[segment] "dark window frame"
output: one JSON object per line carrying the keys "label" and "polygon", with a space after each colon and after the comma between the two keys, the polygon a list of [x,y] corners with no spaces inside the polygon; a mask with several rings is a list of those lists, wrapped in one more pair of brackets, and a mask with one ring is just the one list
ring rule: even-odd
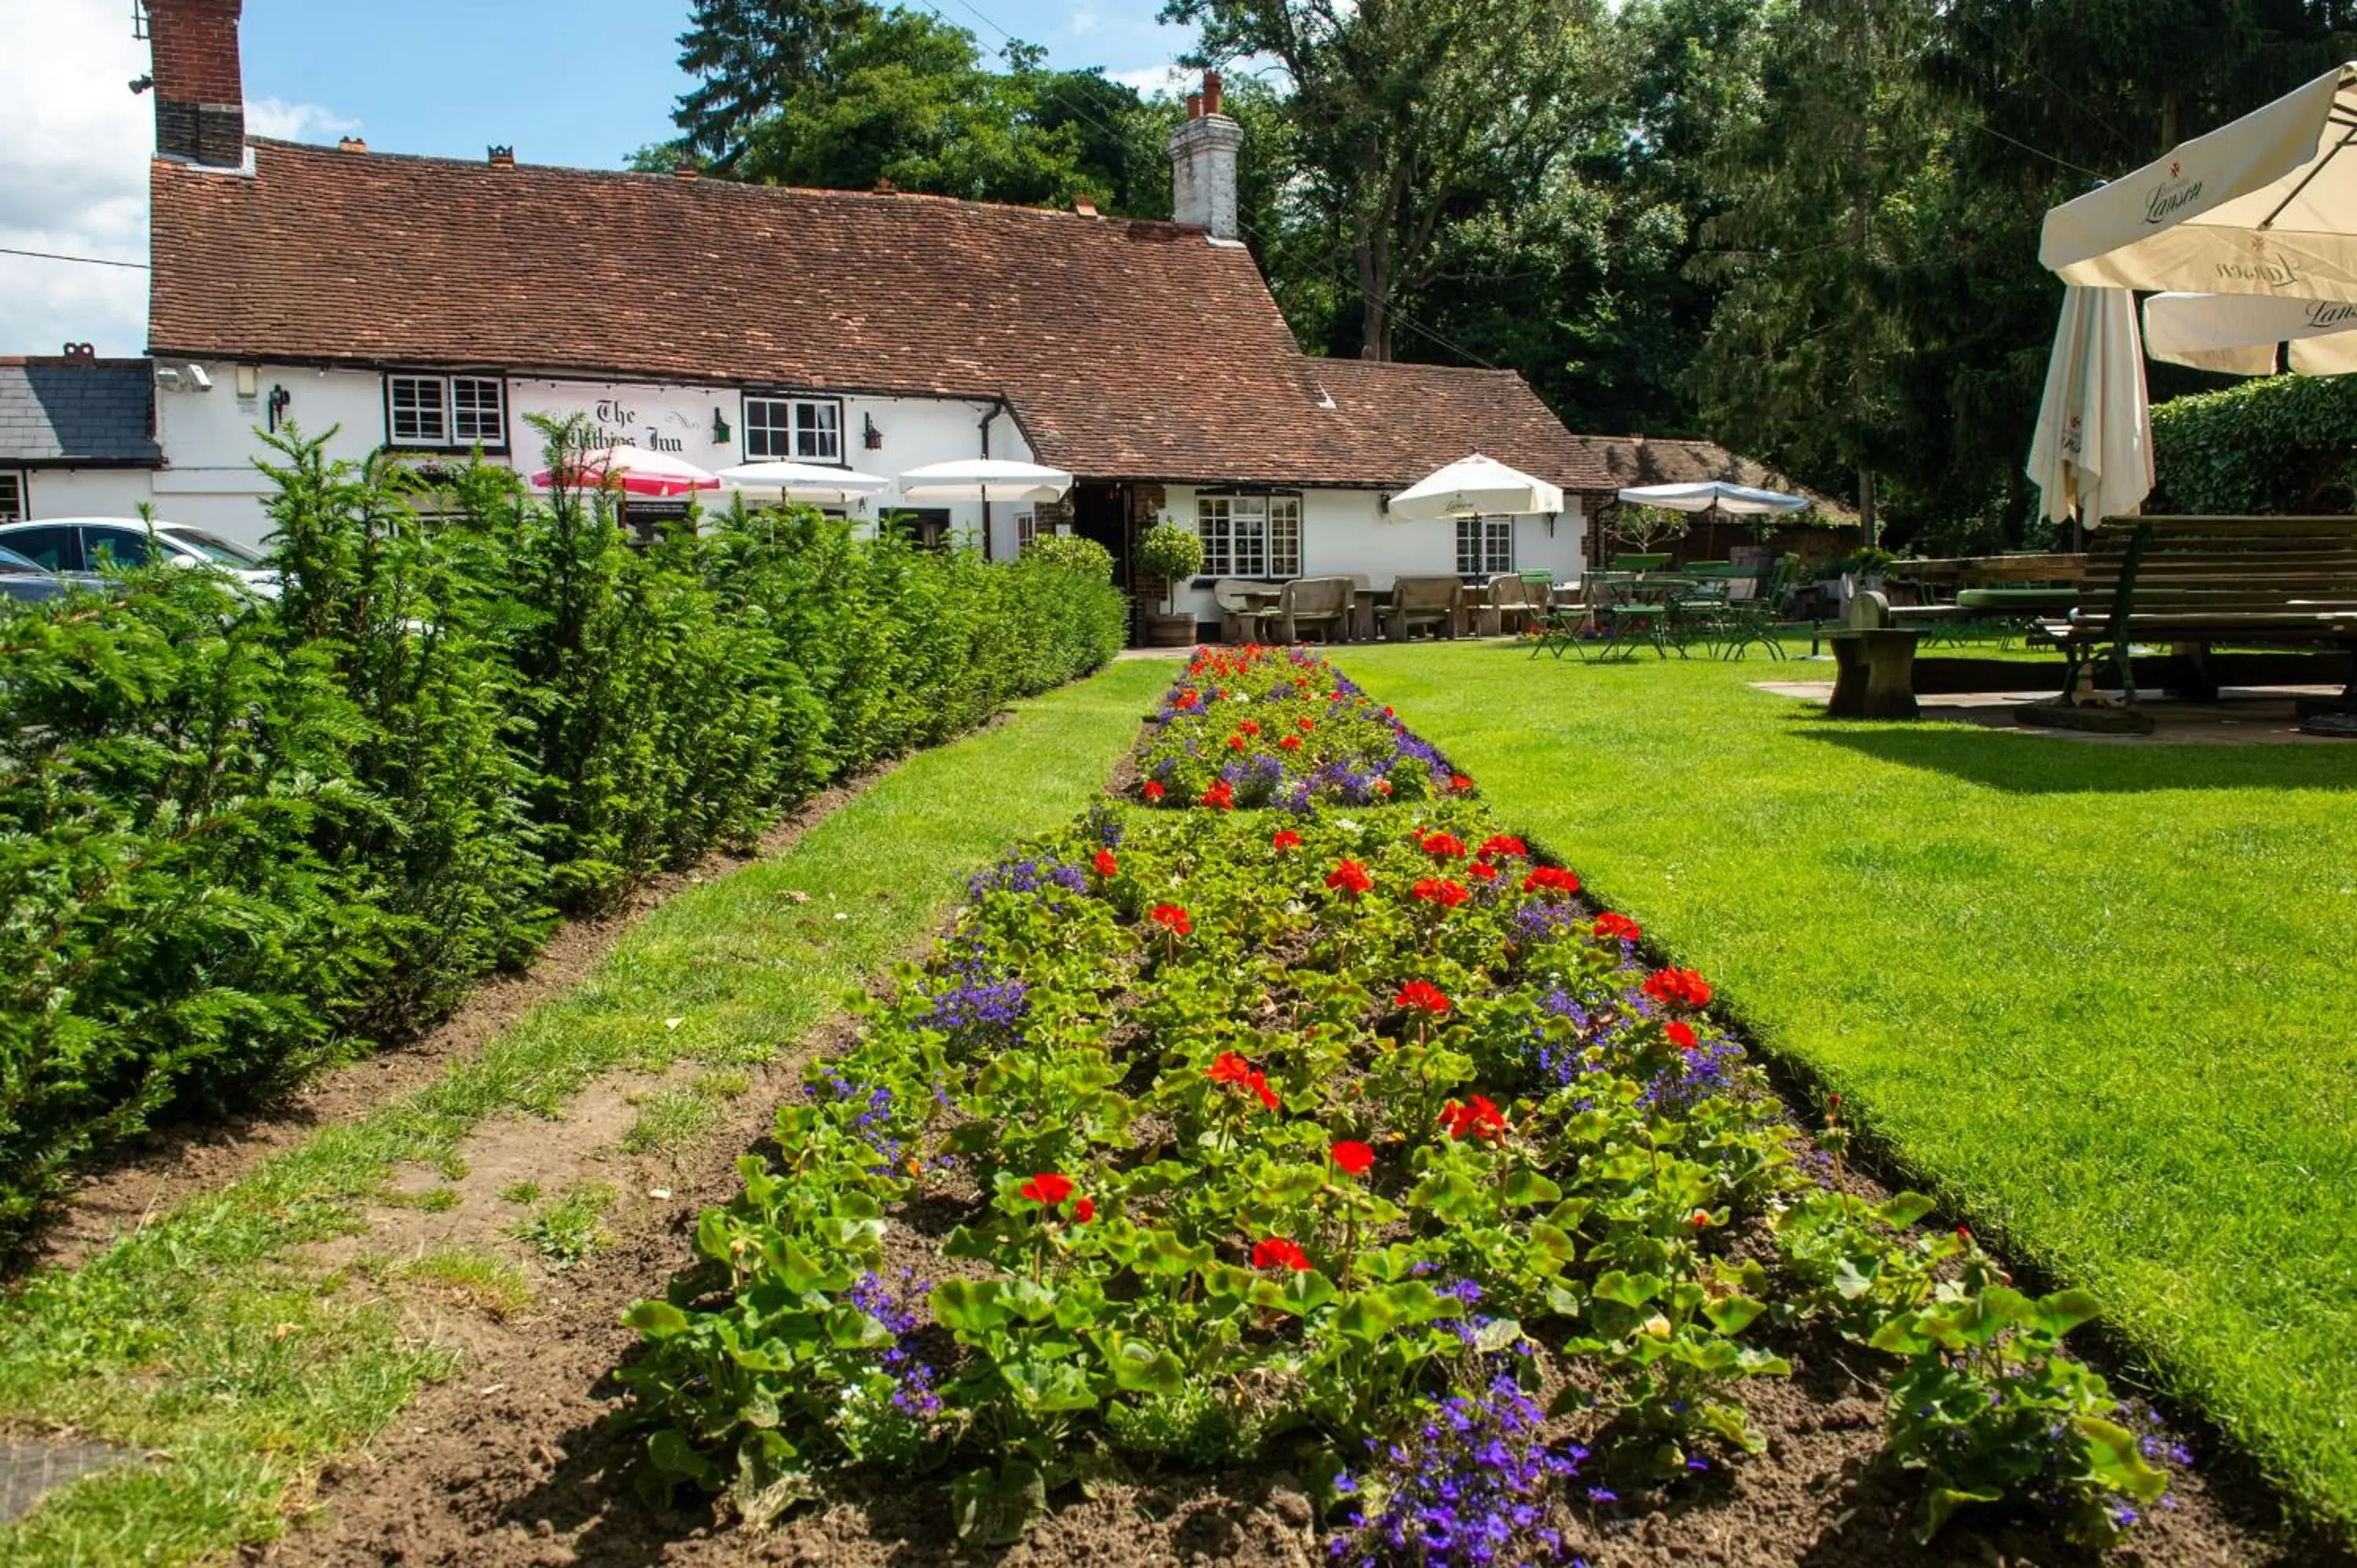
{"label": "dark window frame", "polygon": [[27,472],[18,469],[0,468],[0,524],[33,521],[29,517],[29,480]]}

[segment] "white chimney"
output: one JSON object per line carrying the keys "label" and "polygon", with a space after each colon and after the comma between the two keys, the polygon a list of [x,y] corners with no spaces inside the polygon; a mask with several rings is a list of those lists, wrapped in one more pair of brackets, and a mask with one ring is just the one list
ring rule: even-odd
{"label": "white chimney", "polygon": [[1187,97],[1189,117],[1170,134],[1167,148],[1173,168],[1173,216],[1177,222],[1201,226],[1213,240],[1238,240],[1238,160],[1244,135],[1239,122],[1222,113],[1222,83],[1218,71],[1205,73],[1202,93]]}

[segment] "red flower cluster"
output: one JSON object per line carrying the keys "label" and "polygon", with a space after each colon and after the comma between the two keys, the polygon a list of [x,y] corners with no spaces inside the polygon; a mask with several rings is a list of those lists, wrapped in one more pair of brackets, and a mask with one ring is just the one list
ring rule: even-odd
{"label": "red flower cluster", "polygon": [[1394,996],[1394,1004],[1410,1011],[1420,1012],[1435,1018],[1447,1015],[1451,1006],[1449,999],[1435,986],[1421,980],[1406,983]]}
{"label": "red flower cluster", "polygon": [[1232,810],[1233,805],[1233,790],[1229,782],[1223,779],[1213,782],[1205,791],[1202,797],[1202,802],[1205,806],[1220,810]]}
{"label": "red flower cluster", "polygon": [[1529,854],[1524,842],[1518,837],[1501,834],[1493,836],[1480,844],[1478,854],[1483,859],[1501,857],[1524,858]]}
{"label": "red flower cluster", "polygon": [[1159,802],[1165,798],[1166,790],[1164,786],[1158,782],[1150,780],[1143,786],[1143,793],[1146,800],[1150,802]]}
{"label": "red flower cluster", "polygon": [[1265,1072],[1253,1068],[1245,1058],[1232,1052],[1222,1052],[1206,1073],[1214,1084],[1237,1086],[1257,1098],[1267,1111],[1274,1112],[1279,1109],[1280,1100],[1275,1090],[1268,1084]]}
{"label": "red flower cluster", "polygon": [[1289,1240],[1277,1238],[1267,1238],[1255,1244],[1252,1255],[1253,1266],[1256,1269],[1265,1270],[1281,1267],[1293,1272],[1308,1272],[1312,1266],[1308,1255],[1297,1245]]}
{"label": "red flower cluster", "polygon": [[1451,790],[1461,793],[1472,791],[1475,783],[1468,777],[1460,774],[1453,774],[1449,780],[1448,787]]}
{"label": "red flower cluster", "polygon": [[1363,1176],[1371,1166],[1374,1158],[1374,1152],[1369,1144],[1353,1140],[1341,1140],[1331,1144],[1329,1154],[1333,1163],[1352,1176]]}
{"label": "red flower cluster", "polygon": [[1665,1034],[1669,1040],[1682,1051],[1691,1051],[1696,1048],[1698,1042],[1696,1032],[1690,1025],[1681,1020],[1669,1023],[1665,1028]]}
{"label": "red flower cluster", "polygon": [[1592,929],[1598,940],[1621,940],[1634,942],[1641,939],[1641,929],[1637,922],[1620,914],[1608,911],[1598,915]]}
{"label": "red flower cluster", "polygon": [[1437,859],[1464,858],[1467,853],[1466,845],[1460,838],[1442,831],[1437,831],[1418,837],[1418,843],[1422,849]]}
{"label": "red flower cluster", "polygon": [[[1296,722],[1298,728],[1304,735],[1312,732],[1315,727],[1315,721],[1310,717],[1305,715],[1297,718]],[[1308,686],[1306,682],[1301,684],[1305,690]]]}
{"label": "red flower cluster", "polygon": [[1191,689],[1182,689],[1173,700],[1173,707],[1182,710],[1194,709],[1200,702],[1200,693]]}
{"label": "red flower cluster", "polygon": [[1525,876],[1523,886],[1525,892],[1556,892],[1567,895],[1577,893],[1581,886],[1576,875],[1563,868],[1542,866],[1534,868]]}
{"label": "red flower cluster", "polygon": [[1076,1223],[1086,1224],[1092,1222],[1095,1214],[1095,1206],[1092,1199],[1084,1197],[1078,1199],[1073,1206],[1073,1217]]}
{"label": "red flower cluster", "polygon": [[1278,743],[1279,748],[1288,752],[1298,752],[1302,747],[1302,739],[1297,736],[1286,736]]}
{"label": "red flower cluster", "polygon": [[1468,865],[1468,875],[1485,883],[1495,881],[1501,874],[1497,866],[1485,860],[1478,860]]}
{"label": "red flower cluster", "polygon": [[1237,733],[1227,737],[1226,744],[1229,748],[1241,752],[1246,749],[1249,744],[1244,735]]}
{"label": "red flower cluster", "polygon": [[1071,1194],[1074,1185],[1069,1177],[1057,1173],[1039,1173],[1022,1184],[1018,1190],[1019,1197],[1048,1207],[1059,1206]]}
{"label": "red flower cluster", "polygon": [[1412,896],[1416,899],[1431,903],[1443,908],[1452,908],[1465,902],[1470,896],[1469,890],[1455,881],[1444,878],[1427,878],[1418,880],[1412,888]]}
{"label": "red flower cluster", "polygon": [[1271,843],[1273,850],[1281,853],[1300,848],[1304,841],[1297,832],[1288,829],[1277,832],[1273,837]]}
{"label": "red flower cluster", "polygon": [[1325,880],[1329,888],[1354,897],[1370,890],[1373,883],[1363,865],[1354,860],[1346,859],[1340,862]]}
{"label": "red flower cluster", "polygon": [[1174,936],[1184,937],[1191,934],[1191,918],[1184,908],[1164,902],[1154,907],[1149,915],[1150,921],[1163,928]]}
{"label": "red flower cluster", "polygon": [[1257,736],[1261,732],[1261,727],[1257,721],[1244,718],[1238,725],[1240,733],[1248,736]]}
{"label": "red flower cluster", "polygon": [[1093,860],[1093,869],[1100,877],[1110,880],[1118,875],[1118,862],[1110,848],[1100,848]]}
{"label": "red flower cluster", "polygon": [[1450,1101],[1440,1115],[1440,1123],[1452,1138],[1461,1141],[1469,1137],[1488,1140],[1502,1138],[1508,1129],[1505,1118],[1497,1105],[1486,1097],[1475,1096],[1467,1101]]}
{"label": "red flower cluster", "polygon": [[1711,986],[1695,972],[1684,969],[1666,968],[1653,972],[1643,984],[1644,993],[1663,1005],[1681,1005],[1696,1009],[1707,1007],[1712,996]]}

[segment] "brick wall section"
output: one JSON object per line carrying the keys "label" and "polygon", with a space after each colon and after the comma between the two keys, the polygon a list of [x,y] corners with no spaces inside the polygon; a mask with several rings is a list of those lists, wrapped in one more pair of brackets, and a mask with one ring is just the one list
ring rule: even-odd
{"label": "brick wall section", "polygon": [[239,28],[242,0],[149,0],[157,153],[217,166],[238,166],[244,159],[244,131]]}

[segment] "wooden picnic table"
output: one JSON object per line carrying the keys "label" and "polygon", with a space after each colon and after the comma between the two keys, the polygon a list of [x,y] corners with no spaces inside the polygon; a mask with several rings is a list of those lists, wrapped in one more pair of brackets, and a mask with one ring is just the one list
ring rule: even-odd
{"label": "wooden picnic table", "polygon": [[[1375,611],[1381,594],[1372,588],[1358,588],[1353,591],[1352,610],[1346,639],[1353,641],[1372,641],[1376,638]],[[1240,593],[1248,606],[1256,612],[1274,608],[1282,592],[1284,584],[1246,585]]]}

